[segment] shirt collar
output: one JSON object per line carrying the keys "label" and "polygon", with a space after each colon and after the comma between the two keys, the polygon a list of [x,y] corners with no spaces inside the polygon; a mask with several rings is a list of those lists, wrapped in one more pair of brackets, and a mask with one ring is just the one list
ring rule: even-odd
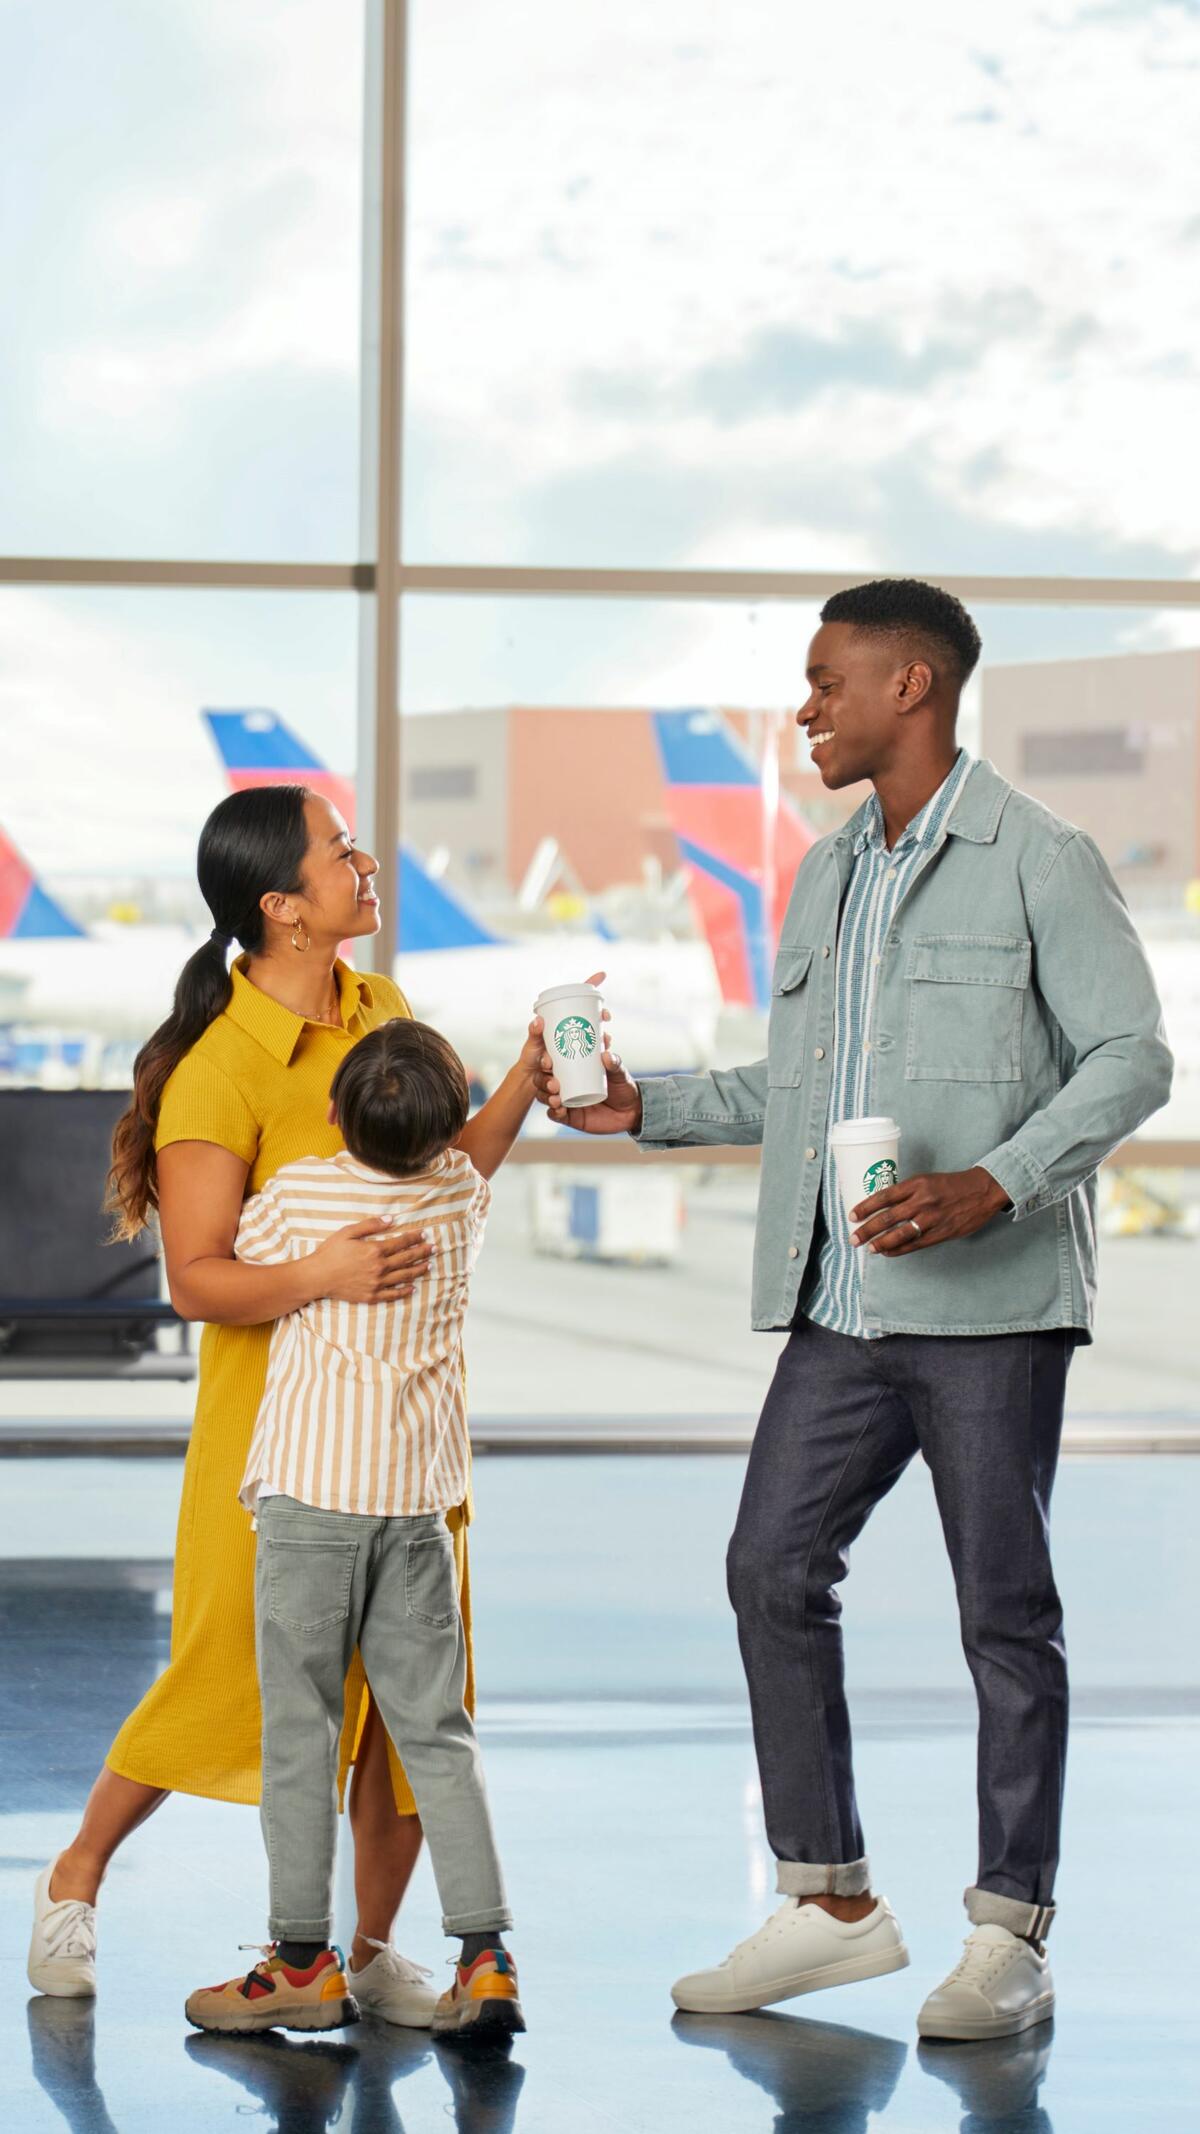
{"label": "shirt collar", "polygon": [[[965,749],[960,748],[954,763],[940,786],[906,827],[897,840],[893,852],[907,851],[914,845],[929,847],[935,843],[957,795],[971,760]],[[885,828],[882,808],[877,793],[873,790],[857,817],[858,827],[853,846],[855,856],[861,854],[869,845],[875,850],[884,849]]]}
{"label": "shirt collar", "polygon": [[[308,1021],[271,997],[245,975],[246,956],[240,956],[231,966],[232,993],[224,1013],[283,1065],[289,1065],[304,1028],[333,1028]],[[339,958],[334,963],[343,1025],[348,1030],[358,1007],[373,1007],[373,993],[367,978],[351,969]]]}
{"label": "shirt collar", "polygon": [[375,1169],[353,1156],[349,1150],[344,1148],[336,1153],[332,1160],[344,1173],[365,1182],[395,1188],[427,1185],[462,1167],[466,1160],[463,1153],[453,1147],[446,1149],[421,1171],[400,1176]]}

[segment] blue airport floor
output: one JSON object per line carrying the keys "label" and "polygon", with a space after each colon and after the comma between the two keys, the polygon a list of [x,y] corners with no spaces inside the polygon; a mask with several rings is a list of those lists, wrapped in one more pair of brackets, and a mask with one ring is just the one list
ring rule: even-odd
{"label": "blue airport floor", "polygon": [[[904,1923],[912,1969],[757,2016],[673,2019],[667,1987],[677,1972],[720,1956],[775,1905],[721,1563],[742,1464],[728,1457],[489,1458],[479,1463],[473,1545],[484,1739],[493,1801],[518,1923],[513,1939],[531,2028],[508,2055],[481,2057],[370,2021],[327,2041],[202,2039],[183,2022],[185,1992],[237,1968],[237,1945],[264,1934],[265,1876],[252,1812],[193,1799],[173,1799],[117,1858],[101,1906],[101,1994],[94,2006],[31,1997],[24,1976],[29,1891],[36,1870],[61,1845],[116,1724],[164,1659],[169,1631],[169,1551],[180,1468],[172,1460],[5,1461],[0,1496],[0,1802],[0,2054],[5,2125],[23,2134],[187,2134],[254,2125],[283,2134],[442,2134],[861,2134],[869,2125],[902,2134],[1169,2134],[1197,2124],[1194,1919],[1197,1531],[1200,1460],[1171,1457],[1065,1461],[1056,1496],[1056,1545],[1076,1687],[1064,1861],[1052,1952],[1060,1997],[1057,2024],[991,2046],[918,2046],[914,2020],[921,1997],[958,1956],[961,1888],[974,1875],[973,1714],[925,1473],[909,1475],[861,1541],[844,1593],[863,1811],[878,1877]],[[446,1956],[428,1863],[421,1863],[398,1939],[408,1955],[437,1968]]]}

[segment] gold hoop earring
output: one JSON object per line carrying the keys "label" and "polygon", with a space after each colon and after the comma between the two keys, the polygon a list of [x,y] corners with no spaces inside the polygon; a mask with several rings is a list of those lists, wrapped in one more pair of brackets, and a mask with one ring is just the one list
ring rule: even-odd
{"label": "gold hoop earring", "polygon": [[[306,953],[311,947],[311,937],[306,928],[302,928],[301,922],[296,922],[293,927],[291,935],[291,943],[294,950],[301,953]],[[305,938],[302,943],[296,936],[303,929]]]}

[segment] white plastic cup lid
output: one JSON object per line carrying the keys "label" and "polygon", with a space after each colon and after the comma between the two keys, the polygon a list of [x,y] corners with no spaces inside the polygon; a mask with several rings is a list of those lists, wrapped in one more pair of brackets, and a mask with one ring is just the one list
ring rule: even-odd
{"label": "white plastic cup lid", "polygon": [[583,997],[599,1002],[603,997],[598,987],[584,982],[572,984],[562,984],[544,989],[537,997],[534,1008],[539,1011],[543,1006],[561,999],[575,999]]}
{"label": "white plastic cup lid", "polygon": [[898,1123],[894,1119],[884,1116],[869,1116],[837,1122],[830,1129],[830,1140],[875,1140],[899,1135]]}

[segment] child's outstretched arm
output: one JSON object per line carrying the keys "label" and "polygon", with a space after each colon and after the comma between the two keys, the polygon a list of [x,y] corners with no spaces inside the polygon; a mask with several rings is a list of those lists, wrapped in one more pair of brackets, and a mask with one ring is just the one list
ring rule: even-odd
{"label": "child's outstretched arm", "polygon": [[519,1058],[487,1101],[463,1129],[457,1144],[469,1157],[474,1167],[484,1178],[491,1179],[509,1153],[532,1106],[534,1098],[533,1072],[543,1053],[541,1023],[537,1020]]}
{"label": "child's outstretched arm", "polygon": [[[543,1018],[535,1016],[529,1025],[529,1033],[519,1059],[489,1099],[463,1129],[457,1144],[468,1156],[477,1171],[489,1180],[507,1157],[532,1106],[535,1096],[535,1078],[541,1071],[545,1045]],[[606,974],[596,973],[586,983],[599,985]]]}

